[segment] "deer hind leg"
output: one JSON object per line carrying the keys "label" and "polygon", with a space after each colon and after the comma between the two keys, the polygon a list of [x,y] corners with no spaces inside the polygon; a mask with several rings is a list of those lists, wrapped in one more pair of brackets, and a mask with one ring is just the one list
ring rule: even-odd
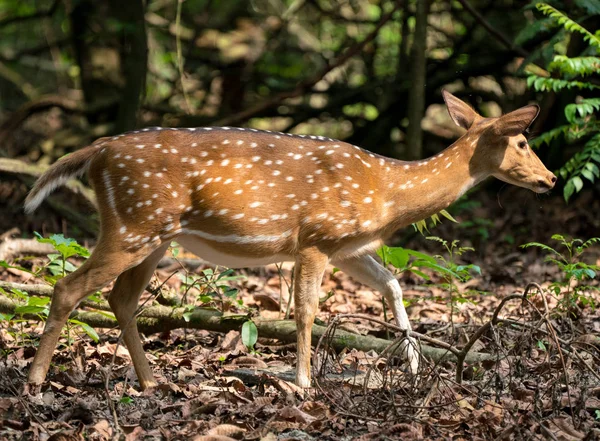
{"label": "deer hind leg", "polygon": [[[55,286],[49,314],[40,343],[29,372],[28,383],[33,386],[40,386],[44,381],[62,329],[71,313],[81,300],[104,287],[122,273],[144,259],[156,249],[156,245],[146,245],[133,251],[125,249],[120,242],[113,241],[115,234],[102,235],[94,251],[87,261],[75,272],[58,281]],[[111,237],[111,239],[103,239],[103,237]]]}
{"label": "deer hind leg", "polygon": [[168,242],[159,248],[139,264],[119,275],[108,299],[110,305],[116,317],[123,334],[123,338],[130,354],[140,385],[144,389],[156,386],[152,371],[146,358],[142,343],[138,332],[137,325],[134,315],[137,309],[140,296],[144,291],[160,259],[168,246]]}
{"label": "deer hind leg", "polygon": [[[368,255],[344,259],[337,259],[332,262],[334,265],[358,281],[380,292],[391,307],[397,324],[401,329],[411,331],[411,326],[403,303],[402,294],[402,290],[398,282],[392,273],[380,264],[372,257]],[[409,362],[410,371],[414,374],[418,373],[419,361],[419,356],[415,339],[409,337],[403,344],[401,350],[403,354]]]}
{"label": "deer hind leg", "polygon": [[294,293],[295,309],[294,313],[297,327],[297,357],[296,384],[301,387],[308,388],[311,384],[311,335],[313,323],[318,308],[319,296],[319,291],[324,271],[328,262],[328,257],[315,248],[311,248],[300,251],[296,259],[295,272],[295,282]]}

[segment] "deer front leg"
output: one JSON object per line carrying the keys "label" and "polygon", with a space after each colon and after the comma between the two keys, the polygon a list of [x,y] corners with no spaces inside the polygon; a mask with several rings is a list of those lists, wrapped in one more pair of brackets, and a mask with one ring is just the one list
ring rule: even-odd
{"label": "deer front leg", "polygon": [[328,257],[315,248],[309,248],[300,251],[296,259],[294,295],[295,307],[295,319],[297,327],[297,354],[296,385],[305,388],[309,388],[311,384],[311,332],[319,301],[319,291],[324,271],[328,262]]}
{"label": "deer front leg", "polygon": [[[331,263],[356,280],[380,292],[385,298],[392,310],[398,327],[404,330],[411,330],[410,323],[403,303],[402,290],[398,282],[392,273],[380,264],[372,257],[367,255],[345,259],[335,260]],[[418,372],[419,360],[419,356],[415,339],[409,337],[403,344],[401,349],[403,354],[409,362],[410,370],[414,375]]]}

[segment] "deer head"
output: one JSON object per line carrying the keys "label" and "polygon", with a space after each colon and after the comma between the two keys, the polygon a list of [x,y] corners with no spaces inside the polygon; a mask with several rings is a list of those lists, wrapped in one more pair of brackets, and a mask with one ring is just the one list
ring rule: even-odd
{"label": "deer head", "polygon": [[469,166],[473,176],[493,176],[505,182],[529,189],[537,193],[545,193],[554,187],[557,177],[547,169],[530,147],[524,134],[538,115],[540,108],[536,105],[528,105],[497,118],[483,118],[467,104],[448,92],[443,91],[443,96],[446,103],[451,117],[457,125],[469,130],[464,136],[468,139],[472,139],[472,146],[474,150]]}

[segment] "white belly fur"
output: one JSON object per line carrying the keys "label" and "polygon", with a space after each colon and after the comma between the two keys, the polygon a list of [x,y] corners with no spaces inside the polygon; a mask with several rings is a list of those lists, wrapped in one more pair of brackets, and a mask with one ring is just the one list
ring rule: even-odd
{"label": "white belly fur", "polygon": [[[182,235],[173,239],[191,252],[202,258],[214,264],[231,268],[242,268],[253,267],[282,262],[295,261],[292,256],[280,254],[255,258],[238,255],[233,255],[222,252],[208,244],[207,242],[190,235]],[[240,255],[242,252],[243,248],[247,248],[247,245],[240,245]]]}

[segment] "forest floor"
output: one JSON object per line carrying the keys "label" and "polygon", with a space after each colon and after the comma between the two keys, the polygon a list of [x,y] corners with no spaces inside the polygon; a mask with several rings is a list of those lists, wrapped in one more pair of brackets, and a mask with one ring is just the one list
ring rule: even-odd
{"label": "forest floor", "polygon": [[[141,392],[127,352],[119,342],[118,330],[97,329],[100,340],[96,344],[77,326],[70,327],[71,344],[64,338],[54,355],[52,367],[39,396],[20,395],[44,323],[14,318],[0,320],[0,439],[19,440],[74,439],[108,440],[112,439],[217,440],[326,440],[449,439],[458,440],[517,439],[600,440],[600,322],[598,281],[591,281],[574,308],[564,310],[564,291],[555,295],[550,286],[564,280],[564,274],[536,250],[522,250],[518,245],[535,240],[556,246],[549,236],[558,233],[584,238],[599,230],[598,219],[588,214],[600,212],[599,201],[589,192],[567,207],[557,197],[540,199],[524,190],[510,189],[491,196],[479,192],[473,199],[484,204],[464,203],[459,225],[445,222],[430,232],[445,239],[460,238],[462,245],[476,248],[457,258],[461,263],[479,265],[481,272],[465,282],[455,281],[454,303],[441,275],[429,272],[431,282],[409,273],[399,274],[413,330],[461,349],[483,325],[487,327],[470,351],[492,355],[496,361],[466,365],[459,383],[456,378],[457,363],[423,361],[420,376],[410,376],[396,356],[348,348],[341,352],[329,351],[326,337],[316,350],[315,388],[305,391],[292,384],[296,345],[259,337],[253,351],[249,351],[237,330],[225,333],[181,329],[145,336],[144,345],[159,385],[155,390]],[[370,318],[388,321],[379,294],[330,268],[324,277],[319,322],[325,325],[335,323],[349,332],[393,339],[395,334]],[[290,265],[285,265],[281,274],[275,267],[235,272],[244,277],[226,282],[239,291],[235,300],[242,300],[244,307],[230,305],[230,311],[267,319],[283,318],[287,305]],[[177,262],[166,263],[154,275],[166,293],[182,296],[186,279],[207,269],[181,250]],[[404,247],[444,255],[441,245],[413,233],[398,238]],[[44,282],[17,268],[0,268],[0,281],[36,284]],[[47,265],[48,257],[15,255],[8,262],[31,268]],[[511,299],[498,310],[501,300],[512,294],[522,294],[530,283],[540,284],[529,291],[529,302]],[[600,265],[600,248],[591,246],[581,260]],[[4,220],[2,228],[26,225],[18,219]],[[500,321],[489,327],[495,310]],[[188,302],[201,293],[189,291]]]}

